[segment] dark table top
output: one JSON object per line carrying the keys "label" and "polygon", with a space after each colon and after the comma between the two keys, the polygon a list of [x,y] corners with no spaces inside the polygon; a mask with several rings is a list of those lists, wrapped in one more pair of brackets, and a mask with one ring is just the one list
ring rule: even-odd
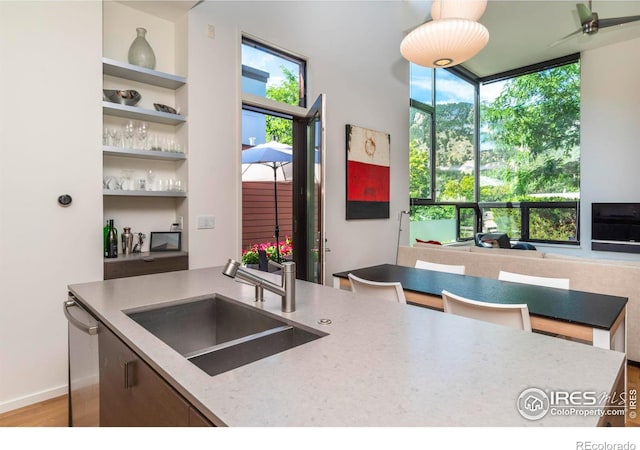
{"label": "dark table top", "polygon": [[527,303],[531,316],[538,316],[607,330],[611,328],[627,302],[627,298],[615,296],[502,281],[494,279],[446,273],[390,264],[384,264],[375,266],[336,273],[332,276],[348,279],[348,274],[352,273],[361,278],[379,282],[400,282],[406,291],[439,296],[443,290],[474,300],[506,304],[518,304]]}

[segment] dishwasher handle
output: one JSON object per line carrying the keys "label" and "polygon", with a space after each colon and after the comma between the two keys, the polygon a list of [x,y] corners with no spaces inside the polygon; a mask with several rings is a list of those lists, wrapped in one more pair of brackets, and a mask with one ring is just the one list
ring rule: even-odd
{"label": "dishwasher handle", "polygon": [[96,335],[98,332],[98,326],[93,326],[87,325],[83,323],[71,315],[69,308],[74,306],[83,309],[73,300],[68,300],[63,302],[63,310],[65,315],[69,322],[79,329],[87,334],[92,335]]}

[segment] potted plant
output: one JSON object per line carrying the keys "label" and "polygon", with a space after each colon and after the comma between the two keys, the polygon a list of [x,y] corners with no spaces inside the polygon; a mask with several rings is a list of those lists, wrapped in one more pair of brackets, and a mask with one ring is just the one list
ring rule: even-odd
{"label": "potted plant", "polygon": [[[243,249],[242,254],[242,263],[246,266],[252,268],[258,268],[259,260],[258,250],[265,250],[268,259],[277,262],[277,255],[276,242],[264,242],[251,245],[248,249]],[[291,238],[287,236],[284,240],[279,242],[279,249],[281,261],[291,259],[293,255],[293,246]]]}

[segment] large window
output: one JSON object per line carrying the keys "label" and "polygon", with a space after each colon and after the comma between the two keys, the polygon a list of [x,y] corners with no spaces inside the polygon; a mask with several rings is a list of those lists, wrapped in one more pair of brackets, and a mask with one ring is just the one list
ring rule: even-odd
{"label": "large window", "polygon": [[[479,202],[485,218],[489,210],[496,219],[506,218],[503,229],[499,224],[498,229],[522,240],[538,242],[578,242],[578,207],[580,179],[580,69],[579,60],[570,63],[548,68],[480,86],[481,104],[481,129],[479,193]],[[491,206],[483,206],[483,202],[492,202]]]}
{"label": "large window", "polygon": [[[578,224],[580,136],[580,68],[578,58],[557,62],[490,80],[475,80],[462,72],[411,67],[410,142],[410,186],[412,231],[410,238],[430,239],[448,242],[471,239],[475,232],[497,230],[507,232],[512,239],[537,242],[577,243],[579,238]],[[415,86],[419,86],[427,71],[431,72],[433,105],[418,103]],[[424,121],[422,115],[432,119],[428,126],[420,126]]]}

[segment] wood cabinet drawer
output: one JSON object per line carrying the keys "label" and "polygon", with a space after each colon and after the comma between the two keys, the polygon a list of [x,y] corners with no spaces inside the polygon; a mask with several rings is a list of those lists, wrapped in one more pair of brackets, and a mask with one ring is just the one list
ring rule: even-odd
{"label": "wood cabinet drawer", "polygon": [[190,425],[191,405],[184,399],[163,379],[122,341],[106,327],[101,327],[99,334],[100,385],[100,427],[159,427],[163,426],[176,427],[185,427]]}
{"label": "wood cabinet drawer", "polygon": [[171,256],[163,255],[157,256],[150,254],[130,259],[126,258],[113,260],[104,262],[104,280],[127,277],[167,272],[182,270],[188,270],[188,255],[183,253]]}

